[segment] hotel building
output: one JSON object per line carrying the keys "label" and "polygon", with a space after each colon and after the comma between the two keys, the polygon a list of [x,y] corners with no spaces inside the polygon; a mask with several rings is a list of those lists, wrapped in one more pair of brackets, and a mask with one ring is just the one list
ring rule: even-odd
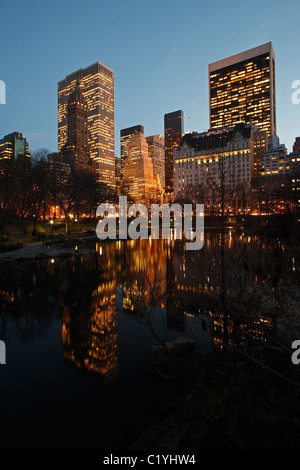
{"label": "hotel building", "polygon": [[210,130],[199,134],[195,133],[186,134],[182,140],[181,146],[174,149],[174,193],[175,199],[192,199],[205,204],[207,208],[220,206],[220,189],[222,182],[226,190],[227,204],[236,206],[240,204],[239,198],[250,192],[254,168],[253,162],[254,158],[254,147],[256,127],[250,124],[246,125],[242,123],[228,129]]}
{"label": "hotel building", "polygon": [[67,76],[63,80],[58,83],[58,148],[59,152],[67,142],[68,135],[67,116],[68,104],[69,96],[74,89],[79,78],[85,101],[87,105],[88,117],[88,143],[90,147],[90,155],[99,178],[99,181],[103,182],[113,187],[115,186],[115,152],[114,129],[114,72],[110,69],[99,62],[96,62],[90,66],[76,71]]}
{"label": "hotel building", "polygon": [[266,131],[269,137],[276,134],[276,113],[275,90],[275,56],[271,42],[216,62],[209,64],[209,97],[210,129],[233,127],[237,122],[251,123],[257,126],[258,131]]}

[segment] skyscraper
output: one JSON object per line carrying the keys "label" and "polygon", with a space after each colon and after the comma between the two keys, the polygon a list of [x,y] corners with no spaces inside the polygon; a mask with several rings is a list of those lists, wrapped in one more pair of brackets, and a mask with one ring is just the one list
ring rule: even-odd
{"label": "skyscraper", "polygon": [[144,127],[141,125],[138,125],[123,129],[120,132],[120,141],[121,163],[121,168],[120,170],[121,174],[121,178],[125,177],[124,176],[124,173],[125,161],[128,155],[128,142],[132,135],[140,133],[144,134]]}
{"label": "skyscraper", "polygon": [[114,187],[115,183],[114,112],[114,72],[99,62],[97,62],[84,69],[80,69],[69,75],[63,80],[58,83],[58,150],[60,151],[67,140],[67,111],[68,99],[70,94],[76,86],[77,78],[80,80],[83,96],[87,104],[88,112],[88,143],[90,147],[90,154],[100,181]]}
{"label": "skyscraper", "polygon": [[165,186],[165,144],[163,136],[158,134],[152,136],[146,137],[146,141],[148,144],[148,151],[153,163],[154,173],[158,175],[160,180],[160,184],[163,189]]}
{"label": "skyscraper", "polygon": [[179,110],[179,111],[172,112],[164,115],[165,142],[165,169],[166,187],[173,190],[173,184],[174,180],[173,171],[174,164],[173,155],[173,146],[179,146],[184,130],[184,116],[183,111]]}
{"label": "skyscraper", "polygon": [[124,182],[127,186],[128,194],[138,203],[149,203],[151,198],[156,198],[161,191],[160,181],[158,176],[154,172],[152,159],[149,154],[148,145],[144,135],[140,131],[139,133],[132,135],[128,143],[127,149],[128,151],[128,155],[125,161],[124,172]]}
{"label": "skyscraper", "polygon": [[90,150],[88,143],[88,108],[81,89],[80,86],[79,79],[77,79],[76,87],[69,96],[67,110],[67,141],[61,150],[63,161],[75,167],[82,166],[88,167],[91,165]]}
{"label": "skyscraper", "polygon": [[20,161],[26,161],[29,165],[31,162],[31,156],[29,152],[29,147],[27,141],[20,132],[13,132],[0,140],[0,160],[1,164],[7,163],[14,163]]}
{"label": "skyscraper", "polygon": [[276,114],[275,91],[275,56],[271,42],[265,44],[230,57],[210,64],[209,67],[209,91],[210,129],[232,127],[238,122],[242,121],[256,125],[259,131],[267,131],[268,136],[276,135]]}

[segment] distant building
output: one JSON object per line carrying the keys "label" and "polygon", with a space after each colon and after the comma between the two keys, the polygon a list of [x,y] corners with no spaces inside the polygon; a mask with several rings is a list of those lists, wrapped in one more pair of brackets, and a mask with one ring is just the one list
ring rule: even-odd
{"label": "distant building", "polygon": [[87,67],[76,71],[67,76],[58,83],[58,150],[61,151],[62,147],[67,143],[68,135],[67,115],[68,111],[69,96],[73,91],[79,78],[84,98],[87,104],[88,118],[88,143],[90,147],[90,155],[93,161],[99,180],[113,187],[115,186],[115,148],[114,125],[114,72],[99,61]]}
{"label": "distant building", "polygon": [[210,130],[199,134],[195,133],[186,134],[182,139],[180,147],[174,149],[174,199],[190,199],[205,204],[207,209],[219,210],[221,194],[220,188],[222,183],[226,190],[227,206],[245,207],[247,198],[249,197],[254,168],[253,164],[254,156],[254,138],[257,128],[251,125],[238,124],[230,129]]}
{"label": "distant building", "polygon": [[253,177],[257,179],[260,175],[261,171],[261,162],[264,160],[268,145],[268,136],[267,131],[261,130],[263,131],[259,131],[255,132],[254,139],[254,151],[253,172]]}
{"label": "distant building", "polygon": [[300,153],[300,137],[296,137],[293,147],[293,152],[295,152]]}
{"label": "distant building", "polygon": [[276,113],[275,90],[275,56],[271,42],[216,62],[209,64],[209,97],[210,129],[231,127],[240,122],[251,123],[257,126],[258,131],[266,131],[269,137],[276,134]]}
{"label": "distant building", "polygon": [[284,144],[280,144],[278,136],[273,135],[272,138],[268,138],[268,146],[266,150],[263,158],[260,163],[260,175],[263,176],[286,174],[288,174],[290,170],[290,161],[287,155],[287,150]]}
{"label": "distant building", "polygon": [[270,214],[275,213],[283,213],[287,211],[295,212],[300,208],[300,153],[296,152],[288,153],[284,144],[280,144],[278,136],[274,136],[268,139],[268,144],[263,158],[260,163],[260,175],[252,183],[252,190],[254,206],[256,203],[256,210],[260,213]]}
{"label": "distant building", "polygon": [[146,141],[148,144],[148,148],[149,154],[152,160],[154,169],[154,173],[158,175],[160,180],[160,184],[163,189],[165,186],[165,142],[163,136],[158,134],[152,136],[146,137]]}
{"label": "distant building", "polygon": [[124,176],[124,174],[125,162],[128,155],[128,142],[130,139],[132,135],[140,133],[144,134],[144,127],[141,125],[138,125],[123,129],[120,132],[120,153],[121,163],[120,172],[121,180]]}
{"label": "distant building", "polygon": [[31,155],[29,151],[29,146],[26,139],[23,137],[22,133],[18,132],[14,132],[7,135],[2,139],[0,141],[0,163],[4,164],[21,161],[26,162],[30,165],[31,161]]}
{"label": "distant building", "polygon": [[70,164],[63,161],[63,157],[61,153],[50,153],[47,157],[48,161],[48,165],[50,172],[53,172],[58,183],[59,184],[63,183],[71,174],[71,166]]}
{"label": "distant building", "polygon": [[126,157],[124,171],[124,183],[128,194],[133,198],[135,202],[147,204],[152,200],[157,198],[161,192],[161,188],[158,175],[154,173],[153,163],[151,158],[149,155],[148,145],[144,136],[141,132],[131,136],[130,140],[128,142],[128,156]]}
{"label": "distant building", "polygon": [[293,152],[289,154],[290,176],[289,181],[290,187],[290,191],[292,194],[292,198],[291,198],[295,208],[299,210],[300,210],[300,151],[296,151],[298,152]]}
{"label": "distant building", "polygon": [[173,190],[174,182],[174,166],[173,147],[176,147],[180,145],[180,142],[184,132],[184,114],[182,110],[172,112],[164,115],[165,148],[165,184],[167,189]]}
{"label": "distant building", "polygon": [[290,173],[300,173],[300,151],[298,152],[293,152],[289,154],[289,159]]}

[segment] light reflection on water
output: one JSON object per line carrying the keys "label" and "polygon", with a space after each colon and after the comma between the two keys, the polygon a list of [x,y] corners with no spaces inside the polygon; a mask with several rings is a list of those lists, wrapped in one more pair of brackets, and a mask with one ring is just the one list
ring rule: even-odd
{"label": "light reflection on water", "polygon": [[[17,375],[32,387],[39,387],[36,374],[44,375],[45,385],[50,380],[56,387],[54,395],[67,407],[73,405],[79,391],[82,401],[89,401],[86,378],[102,378],[97,390],[100,400],[105,398],[106,418],[109,422],[108,407],[113,407],[118,391],[127,390],[128,380],[135,391],[140,387],[153,398],[154,409],[159,400],[153,391],[154,383],[147,368],[147,363],[152,344],[160,340],[169,341],[180,336],[194,337],[201,352],[208,353],[223,347],[224,337],[232,344],[247,340],[266,341],[259,320],[247,329],[240,318],[238,328],[233,318],[220,310],[220,270],[219,255],[221,234],[206,234],[204,248],[199,251],[185,251],[184,244],[172,236],[170,240],[140,240],[100,242],[89,248],[90,254],[68,258],[43,260],[1,267],[1,300],[0,339],[5,339],[7,346],[6,387],[2,387],[3,400],[10,401],[11,391],[8,384],[19,386]],[[257,237],[237,235],[231,230],[226,239],[226,248],[230,251],[228,260],[238,260],[251,252],[260,253],[262,266],[274,248],[274,242],[268,242]],[[74,395],[68,404],[60,383],[69,390],[65,377],[70,381]],[[125,405],[122,401],[125,422],[128,417],[124,410]],[[51,400],[44,390],[46,401]],[[57,413],[63,413],[59,404]],[[232,271],[236,274],[234,261]],[[258,276],[253,272],[253,281]],[[116,412],[120,418],[120,407]],[[159,390],[166,386],[159,384]]]}

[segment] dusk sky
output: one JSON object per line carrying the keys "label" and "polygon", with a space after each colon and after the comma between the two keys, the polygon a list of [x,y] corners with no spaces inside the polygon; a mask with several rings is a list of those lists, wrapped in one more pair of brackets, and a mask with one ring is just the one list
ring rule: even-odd
{"label": "dusk sky", "polygon": [[138,124],[144,125],[146,135],[163,134],[163,114],[182,109],[185,116],[185,131],[203,131],[209,127],[208,92],[208,64],[271,41],[275,52],[276,61],[277,133],[290,152],[296,136],[300,136],[300,106],[291,102],[292,82],[300,79],[300,32],[299,28],[300,0],[286,1],[221,1],[207,2],[192,0],[181,1],[91,0],[80,1],[76,0],[13,1],[1,0],[1,26],[0,30],[1,52],[0,80],[6,81],[6,105],[0,105],[0,137],[15,131],[22,132],[28,141],[31,151],[44,147],[53,152],[57,151],[57,82],[73,71],[99,61],[115,71],[115,129],[116,155],[120,154],[119,134],[121,129]]}

